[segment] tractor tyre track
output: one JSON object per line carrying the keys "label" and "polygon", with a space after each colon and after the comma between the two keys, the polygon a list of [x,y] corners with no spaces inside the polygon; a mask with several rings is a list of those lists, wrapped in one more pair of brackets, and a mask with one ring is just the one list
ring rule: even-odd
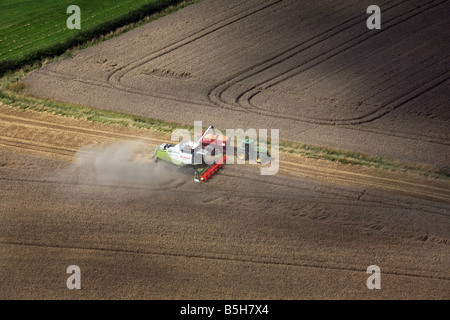
{"label": "tractor tyre track", "polygon": [[[358,35],[330,51],[339,50],[336,52],[326,52],[303,63],[282,74],[259,83],[237,96],[236,100],[239,105],[250,111],[260,114],[278,118],[292,119],[303,122],[325,125],[358,125],[374,121],[391,112],[399,107],[447,81],[449,72],[448,70],[429,81],[424,82],[415,87],[410,91],[404,92],[381,105],[370,113],[354,118],[341,120],[314,119],[289,115],[285,115],[263,110],[251,102],[254,98],[264,90],[274,86],[316,66],[364,42],[379,34],[373,35],[365,33]],[[447,2],[447,0],[430,2],[414,11],[409,11],[384,22],[383,29],[378,33],[382,33],[428,10],[433,9]],[[446,143],[444,142],[430,141],[439,144]],[[314,60],[324,57],[318,61]]]}
{"label": "tractor tyre track", "polygon": [[[234,263],[248,263],[262,265],[275,265],[295,267],[349,271],[363,273],[367,270],[356,266],[351,266],[345,267],[337,265],[329,265],[320,261],[303,261],[299,262],[279,261],[270,257],[254,256],[241,256],[233,254],[229,254],[216,252],[177,252],[170,248],[166,249],[162,248],[154,250],[147,250],[143,251],[119,249],[104,247],[61,246],[49,244],[29,243],[6,241],[0,241],[0,244],[15,246],[26,246],[40,248],[49,248],[88,251],[111,252],[124,254],[141,255],[180,257],[192,259],[197,259],[217,261],[224,261]],[[437,276],[422,274],[409,270],[391,270],[383,270],[383,274],[437,280],[450,281],[450,277],[446,276]]]}
{"label": "tractor tyre track", "polygon": [[[344,22],[330,28],[313,37],[303,41],[272,57],[246,69],[241,72],[230,77],[211,90],[208,94],[209,100],[218,106],[225,107],[231,103],[224,100],[222,95],[233,86],[238,86],[240,82],[263,72],[288,60],[302,52],[326,41],[331,39],[338,34],[362,23],[366,19],[361,19],[361,16],[356,16]],[[250,103],[251,98],[258,93],[250,93],[256,91],[259,93],[259,88],[272,80],[283,76],[287,72],[278,75],[277,77],[266,80],[235,96],[233,106],[242,108],[245,110],[260,109]],[[400,1],[384,9],[387,11],[408,1]],[[302,118],[300,121],[308,122],[310,118]],[[306,64],[319,57],[315,57],[305,62]],[[243,95],[250,95],[249,99],[243,99]],[[359,37],[364,34],[358,34],[355,38]],[[313,121],[312,123],[317,123]]]}
{"label": "tractor tyre track", "polygon": [[168,95],[146,91],[121,84],[120,80],[124,75],[145,64],[164,55],[180,48],[225,27],[243,19],[249,16],[272,6],[284,0],[279,0],[275,1],[271,0],[269,4],[265,4],[242,14],[237,17],[227,18],[214,24],[204,28],[185,38],[152,53],[118,68],[108,74],[106,82],[97,81],[88,79],[75,78],[65,73],[42,69],[39,72],[46,75],[85,84],[108,88],[128,93],[138,94],[140,95],[191,104],[207,107],[213,107],[201,101],[189,99],[184,99],[178,96]]}

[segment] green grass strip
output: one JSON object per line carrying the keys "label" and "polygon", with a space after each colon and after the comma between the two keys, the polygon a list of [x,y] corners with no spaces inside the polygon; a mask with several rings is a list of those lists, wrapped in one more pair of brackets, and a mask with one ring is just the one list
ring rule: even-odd
{"label": "green grass strip", "polygon": [[29,110],[48,113],[105,124],[113,124],[128,127],[132,127],[156,130],[161,132],[170,133],[177,128],[181,128],[190,130],[194,127],[184,126],[178,124],[145,117],[112,111],[96,109],[81,105],[66,103],[43,99],[29,97],[22,95],[17,95],[0,91],[0,101],[6,105],[14,107],[23,110]]}

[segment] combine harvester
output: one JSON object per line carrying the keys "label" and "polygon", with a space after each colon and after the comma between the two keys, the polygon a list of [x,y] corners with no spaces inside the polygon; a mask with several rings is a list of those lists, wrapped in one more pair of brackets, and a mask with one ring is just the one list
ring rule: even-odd
{"label": "combine harvester", "polygon": [[[194,181],[198,182],[202,181],[205,182],[225,164],[226,160],[225,152],[229,139],[222,145],[222,139],[219,146],[219,140],[217,135],[208,135],[210,131],[214,129],[212,124],[206,131],[202,132],[202,136],[195,143],[191,141],[184,141],[176,145],[172,144],[164,143],[156,147],[155,153],[152,158],[156,161],[160,159],[179,166],[192,166],[196,167],[195,176]],[[218,149],[220,152],[220,157],[212,164],[207,164],[205,161],[205,156],[214,155]],[[201,158],[201,163],[196,163],[195,160],[196,156]],[[221,139],[226,137],[222,135]]]}
{"label": "combine harvester", "polygon": [[[160,159],[179,166],[190,166],[196,168],[194,181],[199,182],[205,182],[211,178],[226,162],[226,149],[231,148],[231,138],[224,135],[219,135],[214,133],[214,127],[211,125],[206,131],[202,131],[202,135],[195,143],[191,141],[184,141],[176,145],[172,144],[164,143],[157,147],[153,156],[157,162]],[[235,153],[240,160],[249,160],[250,155],[254,155],[256,163],[267,163],[272,159],[267,149],[258,147],[255,141],[251,139],[245,139],[241,145],[234,149]],[[218,157],[216,160],[205,162],[205,157],[215,157],[217,153]],[[197,163],[195,159],[201,157],[201,162]]]}

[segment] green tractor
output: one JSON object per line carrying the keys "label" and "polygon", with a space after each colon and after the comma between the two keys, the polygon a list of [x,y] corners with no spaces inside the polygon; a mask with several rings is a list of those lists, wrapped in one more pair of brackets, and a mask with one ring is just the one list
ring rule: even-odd
{"label": "green tractor", "polygon": [[263,164],[270,162],[272,158],[268,150],[269,149],[259,147],[254,139],[245,138],[243,142],[236,148],[236,154],[238,159],[243,160],[249,160],[251,155],[254,155],[255,159],[250,159]]}

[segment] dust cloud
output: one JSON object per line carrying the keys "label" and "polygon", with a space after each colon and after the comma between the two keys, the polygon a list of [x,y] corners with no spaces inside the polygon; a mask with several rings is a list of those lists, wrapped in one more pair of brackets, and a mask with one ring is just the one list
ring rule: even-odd
{"label": "dust cloud", "polygon": [[186,176],[181,175],[177,167],[161,161],[157,162],[153,161],[152,156],[155,150],[149,146],[148,142],[140,140],[128,141],[115,142],[105,145],[87,145],[80,148],[75,155],[71,166],[61,174],[72,183],[80,184],[111,185],[150,185],[165,184],[179,180],[185,180]]}

